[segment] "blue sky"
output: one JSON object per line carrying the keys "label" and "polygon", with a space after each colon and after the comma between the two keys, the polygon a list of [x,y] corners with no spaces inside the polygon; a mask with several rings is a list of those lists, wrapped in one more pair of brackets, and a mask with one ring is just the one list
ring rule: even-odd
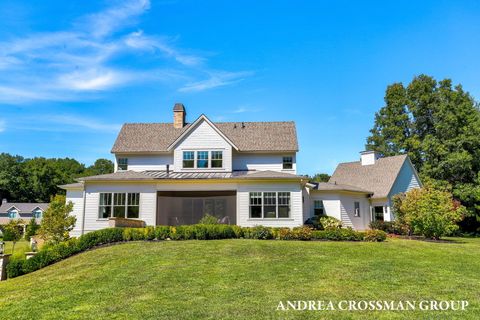
{"label": "blue sky", "polygon": [[89,165],[99,157],[113,158],[109,151],[123,122],[171,122],[173,103],[184,102],[190,122],[203,113],[215,121],[273,121],[294,120],[297,124],[300,147],[298,165],[299,173],[332,172],[338,162],[356,160],[363,148],[376,111],[382,106],[385,87],[394,82],[408,83],[415,75],[426,73],[439,79],[450,78],[459,83],[476,98],[480,98],[480,3],[473,1],[316,1],[159,1],[137,0],[110,1],[18,1],[2,0],[0,6],[0,151],[26,156],[73,157]]}

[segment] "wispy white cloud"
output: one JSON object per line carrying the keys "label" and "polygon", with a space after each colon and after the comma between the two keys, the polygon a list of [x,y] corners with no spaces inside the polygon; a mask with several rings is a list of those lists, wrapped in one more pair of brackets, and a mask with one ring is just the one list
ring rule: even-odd
{"label": "wispy white cloud", "polygon": [[[123,0],[102,11],[78,18],[70,29],[51,32],[29,34],[19,38],[0,40],[0,103],[21,103],[33,101],[62,101],[81,100],[97,97],[92,93],[106,91],[120,86],[133,85],[148,81],[164,81],[177,86],[181,92],[197,92],[237,83],[252,74],[248,72],[211,71],[207,66],[207,59],[197,54],[191,54],[177,48],[174,40],[157,35],[147,35],[137,27],[141,16],[150,10],[150,0]],[[162,62],[160,68],[150,65],[148,69],[134,62],[145,55]],[[127,57],[134,60],[126,67],[118,63],[118,57]]]}
{"label": "wispy white cloud", "polygon": [[[9,127],[16,130],[42,131],[53,132],[76,132],[81,131],[111,133],[117,133],[121,126],[120,124],[104,122],[94,118],[71,114],[40,114],[38,115],[33,115],[25,117],[20,117],[12,118],[9,122]],[[0,122],[0,130],[1,128],[1,120]]]}
{"label": "wispy white cloud", "polygon": [[238,107],[232,111],[230,112],[233,113],[237,114],[242,113],[253,112],[257,112],[261,111],[261,109],[255,108],[253,108],[247,105],[243,105]]}
{"label": "wispy white cloud", "polygon": [[180,92],[196,92],[203,91],[214,88],[220,87],[237,83],[245,79],[245,77],[252,75],[253,73],[248,71],[242,72],[233,72],[217,71],[209,72],[209,78],[204,80],[189,83],[179,89]]}

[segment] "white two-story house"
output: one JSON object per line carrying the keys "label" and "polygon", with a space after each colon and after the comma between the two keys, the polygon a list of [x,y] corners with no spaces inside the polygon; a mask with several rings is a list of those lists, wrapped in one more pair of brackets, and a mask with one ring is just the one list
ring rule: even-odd
{"label": "white two-story house", "polygon": [[296,175],[296,156],[298,149],[295,122],[231,122],[213,123],[204,114],[191,123],[186,123],[186,112],[183,104],[175,104],[173,111],[173,123],[130,123],[123,126],[111,150],[115,157],[115,173],[82,178],[77,183],[63,186],[67,191],[67,200],[72,201],[77,222],[72,236],[107,227],[109,218],[118,217],[144,220],[147,225],[176,225],[197,223],[205,214],[216,216],[220,222],[248,226],[260,225],[292,227],[302,225],[304,221],[302,201],[302,190],[305,183],[304,177]]}
{"label": "white two-story house", "polygon": [[76,183],[62,186],[67,192],[67,200],[74,203],[74,214],[78,220],[71,235],[77,236],[87,232],[109,227],[109,219],[116,218],[139,219],[150,225],[175,225],[194,224],[207,214],[215,216],[222,223],[250,226],[294,227],[303,225],[306,220],[314,215],[325,215],[332,216],[342,221],[344,225],[359,230],[367,229],[372,220],[392,221],[391,202],[393,195],[421,186],[417,173],[406,155],[382,158],[375,152],[362,152],[360,161],[340,164],[328,183],[308,183],[305,177],[297,175],[296,161],[298,149],[295,122],[212,122],[204,114],[191,123],[186,123],[186,112],[183,104],[175,104],[173,111],[173,123],[130,123],[123,126],[112,148],[115,159],[115,173],[82,178]]}

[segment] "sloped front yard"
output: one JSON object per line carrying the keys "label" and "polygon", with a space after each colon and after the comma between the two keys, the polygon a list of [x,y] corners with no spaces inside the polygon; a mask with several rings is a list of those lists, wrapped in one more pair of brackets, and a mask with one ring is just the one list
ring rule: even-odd
{"label": "sloped front yard", "polygon": [[[90,318],[167,319],[224,318],[257,319],[276,318],[287,319],[336,318],[436,318],[478,319],[480,315],[480,239],[458,239],[451,243],[436,243],[406,240],[390,240],[384,243],[318,242],[244,240],[137,242],[105,247],[78,255],[36,272],[0,283],[0,303],[1,317],[7,319],[75,319]],[[444,300],[469,300],[467,311],[293,311],[276,311],[279,301],[320,300],[338,302],[344,300],[395,300],[399,301]]]}

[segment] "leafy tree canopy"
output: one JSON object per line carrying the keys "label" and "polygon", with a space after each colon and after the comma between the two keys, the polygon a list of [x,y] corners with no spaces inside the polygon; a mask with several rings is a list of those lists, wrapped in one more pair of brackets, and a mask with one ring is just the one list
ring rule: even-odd
{"label": "leafy tree canopy", "polygon": [[10,201],[27,202],[48,202],[53,195],[64,192],[57,186],[75,182],[76,178],[83,176],[95,175],[113,172],[113,162],[106,159],[99,159],[92,165],[88,167],[74,159],[68,158],[48,158],[38,157],[27,159],[20,156],[15,156],[5,153],[0,153],[0,199],[5,198]]}
{"label": "leafy tree canopy", "polygon": [[456,198],[460,200],[473,215],[462,223],[463,230],[474,231],[480,227],[480,113],[478,104],[460,85],[452,86],[452,80],[446,79],[438,82],[430,76],[421,75],[416,77],[406,87],[401,83],[395,83],[387,87],[385,98],[385,105],[376,113],[374,125],[367,140],[367,149],[378,151],[386,156],[407,153],[419,172],[422,179],[432,185],[451,190]]}
{"label": "leafy tree canopy", "polygon": [[309,181],[314,182],[328,182],[330,178],[330,175],[325,173],[318,173],[311,177],[309,177]]}

